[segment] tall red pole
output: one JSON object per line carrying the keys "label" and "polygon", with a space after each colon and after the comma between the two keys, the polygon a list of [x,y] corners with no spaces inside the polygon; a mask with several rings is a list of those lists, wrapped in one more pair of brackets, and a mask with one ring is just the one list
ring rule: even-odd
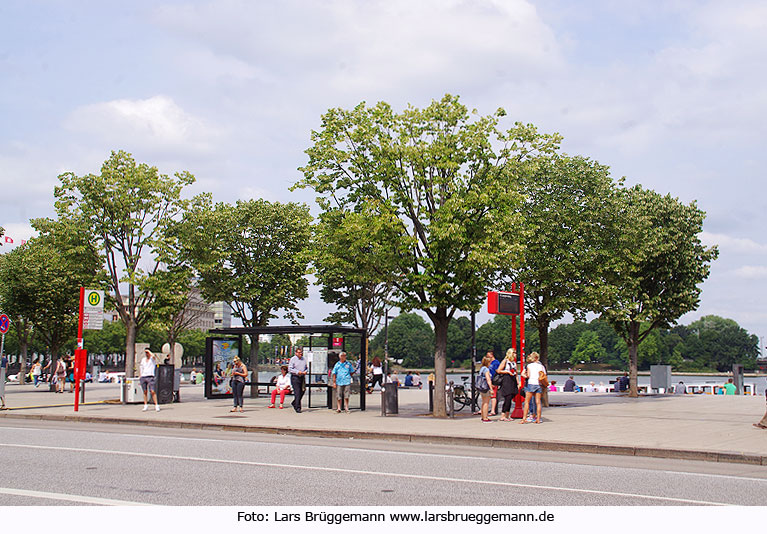
{"label": "tall red pole", "polygon": [[79,310],[78,332],[77,343],[77,348],[75,352],[75,359],[74,374],[73,378],[75,383],[75,391],[74,410],[75,412],[79,411],[80,376],[81,370],[80,368],[82,364],[81,359],[81,352],[84,348],[83,333],[84,307],[84,301],[85,287],[80,287]]}
{"label": "tall red pole", "polygon": [[520,282],[519,286],[520,306],[520,358],[524,360],[525,348],[524,321],[524,285]]}

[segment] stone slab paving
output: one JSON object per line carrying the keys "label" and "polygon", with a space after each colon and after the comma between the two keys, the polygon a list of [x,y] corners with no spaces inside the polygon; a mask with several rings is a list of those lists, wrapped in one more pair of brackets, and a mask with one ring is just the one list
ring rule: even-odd
{"label": "stone slab paving", "polygon": [[[428,395],[426,390],[399,390],[400,414],[382,417],[380,413],[380,392],[367,396],[367,411],[353,410],[351,414],[339,414],[325,408],[306,408],[298,415],[286,403],[286,410],[267,409],[267,398],[245,399],[245,414],[230,413],[231,400],[205,400],[202,386],[183,385],[181,391],[182,402],[161,406],[161,411],[141,411],[141,405],[85,404],[76,415],[72,408],[73,393],[54,394],[32,386],[8,385],[6,402],[11,409],[0,412],[0,417],[16,417],[97,421],[168,426],[219,428],[225,430],[319,435],[324,436],[387,439],[556,450],[686,458],[715,461],[730,461],[767,465],[767,431],[752,427],[765,413],[765,397],[692,395],[684,396],[650,396],[634,399],[613,394],[587,393],[551,393],[552,407],[544,410],[544,423],[520,425],[518,421],[483,424],[465,408],[453,419],[436,419],[428,415]],[[85,401],[96,402],[119,398],[119,386],[111,384],[87,385]],[[319,403],[325,396],[313,394],[313,403]],[[69,403],[65,406],[50,405]]]}

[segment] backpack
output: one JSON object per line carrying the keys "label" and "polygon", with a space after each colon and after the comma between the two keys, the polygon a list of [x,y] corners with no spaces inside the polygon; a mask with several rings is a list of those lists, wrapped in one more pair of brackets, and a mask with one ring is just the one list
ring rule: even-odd
{"label": "backpack", "polygon": [[[480,370],[479,374],[475,380],[475,385],[476,389],[483,393],[489,392],[490,388],[488,384],[483,370]],[[487,369],[483,367],[483,369]]]}

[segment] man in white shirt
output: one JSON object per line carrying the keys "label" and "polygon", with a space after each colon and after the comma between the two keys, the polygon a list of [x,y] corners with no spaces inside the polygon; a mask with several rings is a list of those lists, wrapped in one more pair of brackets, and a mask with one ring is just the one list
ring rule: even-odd
{"label": "man in white shirt", "polygon": [[155,388],[155,377],[156,367],[158,360],[156,355],[155,355],[147,348],[145,351],[145,357],[141,359],[139,367],[140,367],[140,383],[143,391],[144,401],[143,411],[148,411],[148,390],[150,390],[155,406],[156,411],[160,411]]}

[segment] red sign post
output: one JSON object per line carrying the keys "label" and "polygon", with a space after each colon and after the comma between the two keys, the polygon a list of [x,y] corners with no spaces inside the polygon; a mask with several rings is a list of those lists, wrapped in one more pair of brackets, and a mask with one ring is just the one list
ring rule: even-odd
{"label": "red sign post", "polygon": [[[511,291],[506,292],[498,291],[488,291],[488,313],[493,314],[512,315],[512,345],[516,350],[517,344],[516,319],[513,317],[519,315],[519,364],[518,369],[520,373],[524,369],[525,349],[524,320],[524,284],[511,283]],[[515,406],[510,416],[513,418],[521,418],[523,414],[523,409],[524,397],[521,393],[521,388],[519,394],[514,398]],[[522,379],[522,387],[524,387],[524,379]]]}
{"label": "red sign post", "polygon": [[83,332],[84,300],[85,287],[80,287],[79,312],[78,330],[77,343],[77,348],[75,351],[74,379],[75,387],[74,412],[79,411],[80,380],[85,378],[85,371],[87,354],[84,349]]}

